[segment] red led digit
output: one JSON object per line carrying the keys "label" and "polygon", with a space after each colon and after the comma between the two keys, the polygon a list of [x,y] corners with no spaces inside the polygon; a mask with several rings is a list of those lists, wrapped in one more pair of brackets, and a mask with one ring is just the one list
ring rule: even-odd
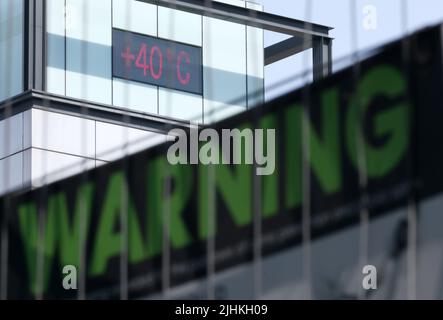
{"label": "red led digit", "polygon": [[131,52],[131,50],[129,46],[127,46],[125,51],[121,53],[121,56],[123,60],[125,60],[126,67],[129,68],[131,67],[131,64],[134,59],[135,61],[135,57]]}
{"label": "red led digit", "polygon": [[149,66],[147,63],[147,45],[145,44],[144,43],[141,47],[135,64],[137,68],[143,69],[143,72],[146,77],[147,74],[147,70],[149,70]]}
{"label": "red led digit", "polygon": [[167,59],[169,64],[171,64],[173,61],[173,56],[171,48],[167,48]]}
{"label": "red led digit", "polygon": [[182,77],[181,68],[182,59],[184,58],[185,59],[187,64],[189,65],[190,63],[190,58],[188,53],[184,51],[180,51],[179,55],[178,53],[177,64],[177,77],[179,81],[182,85],[188,85],[190,81],[191,76],[189,72],[187,72],[185,77]]}
{"label": "red led digit", "polygon": [[[155,46],[153,47],[152,47],[150,55],[150,66],[151,76],[155,79],[157,80],[161,78],[163,70],[163,55],[159,47]],[[154,71],[153,60],[155,53],[157,53],[159,58],[159,62],[158,73],[155,73]]]}

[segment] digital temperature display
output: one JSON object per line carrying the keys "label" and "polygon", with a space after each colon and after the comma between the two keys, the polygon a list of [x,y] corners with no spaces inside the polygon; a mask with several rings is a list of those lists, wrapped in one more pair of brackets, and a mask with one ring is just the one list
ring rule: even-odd
{"label": "digital temperature display", "polygon": [[203,90],[202,81],[202,48],[166,40],[115,29],[113,29],[113,76],[128,80],[136,81],[159,86],[201,95]]}

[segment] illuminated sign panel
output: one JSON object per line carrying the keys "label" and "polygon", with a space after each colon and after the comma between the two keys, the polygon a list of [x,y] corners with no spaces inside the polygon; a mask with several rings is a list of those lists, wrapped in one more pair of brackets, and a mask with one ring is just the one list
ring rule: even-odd
{"label": "illuminated sign panel", "polygon": [[202,81],[202,48],[193,46],[125,31],[113,29],[113,76],[120,78],[178,90],[201,95],[203,90]]}

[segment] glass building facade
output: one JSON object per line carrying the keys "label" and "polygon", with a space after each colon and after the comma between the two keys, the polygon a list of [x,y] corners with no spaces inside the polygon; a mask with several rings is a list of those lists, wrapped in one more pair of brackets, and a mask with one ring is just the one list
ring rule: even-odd
{"label": "glass building facade", "polygon": [[[184,126],[188,123],[207,124],[246,110],[264,100],[264,71],[263,30],[256,28],[133,0],[51,0],[43,1],[5,0],[0,3],[0,60],[7,70],[0,77],[0,99],[5,107],[0,122],[0,194],[17,189],[35,187],[108,162],[127,154],[164,141],[166,137],[165,125],[172,122]],[[113,31],[117,29],[201,48],[203,89],[200,95],[113,77]],[[30,82],[37,83],[38,90],[32,85],[32,97],[38,94],[51,101],[35,105],[32,98],[22,110],[9,102],[28,98]],[[223,0],[228,4],[261,10],[261,5],[237,0]],[[26,36],[32,23],[42,38]],[[91,115],[92,108],[109,116]],[[63,108],[54,109],[54,100],[63,104]],[[134,123],[128,123],[125,117],[129,114]],[[27,72],[32,64],[34,75]],[[73,110],[78,104],[84,107]],[[39,20],[39,10],[43,10]]]}
{"label": "glass building facade", "polygon": [[6,0],[0,2],[0,61],[3,68],[0,78],[0,101],[4,100],[9,97],[19,94],[23,91],[23,61],[24,25],[24,2],[21,0]]}
{"label": "glass building facade", "polygon": [[[47,32],[48,36],[47,85],[48,92],[120,107],[133,109],[137,111],[205,123],[213,121],[209,115],[216,108],[223,106],[224,112],[219,117],[242,111],[255,102],[247,99],[247,93],[259,90],[263,84],[263,31],[237,24],[131,0],[99,0],[94,2],[83,0],[49,0],[47,4]],[[112,28],[124,30],[201,47],[203,54],[203,70],[204,88],[203,95],[195,95],[122,80],[112,77]],[[258,5],[238,0],[231,0],[227,3],[259,9]]]}

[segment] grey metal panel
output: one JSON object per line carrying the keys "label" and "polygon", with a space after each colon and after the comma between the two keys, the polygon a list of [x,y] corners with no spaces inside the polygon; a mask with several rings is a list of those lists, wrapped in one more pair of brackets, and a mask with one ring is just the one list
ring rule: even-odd
{"label": "grey metal panel", "polygon": [[44,65],[46,60],[45,53],[46,42],[45,39],[45,0],[29,0],[25,2],[25,37],[24,41],[25,45],[25,56],[24,60],[25,64],[24,73],[25,73],[24,78],[25,90],[29,90],[34,89],[39,90],[43,90],[44,86],[44,80],[45,70]]}
{"label": "grey metal panel", "polygon": [[215,18],[259,28],[266,30],[292,35],[296,35],[301,36],[307,34],[324,37],[328,37],[328,32],[333,28],[325,26],[294,19],[251,9],[212,1],[207,6],[206,1],[196,0],[177,0],[173,1],[167,0],[136,0],[143,2],[185,11],[201,15]]}
{"label": "grey metal panel", "polygon": [[332,72],[332,43],[331,39],[321,38],[314,38],[313,45],[313,63],[314,69],[313,71],[314,81],[324,78]]}
{"label": "grey metal panel", "polygon": [[299,37],[292,37],[288,39],[267,47],[265,50],[265,65],[269,65],[304,51],[313,47],[313,41],[311,37],[307,39]]}
{"label": "grey metal panel", "polygon": [[[268,65],[310,48],[313,47],[314,80],[319,79],[331,73],[331,46],[332,40],[329,36],[330,27],[290,18],[251,9],[218,2],[209,2],[198,0],[136,0],[143,2],[176,9],[194,13],[199,15],[211,17],[262,29],[275,32],[292,35],[292,38],[272,46],[265,49],[265,65]],[[323,45],[326,45],[327,54],[323,52]]]}
{"label": "grey metal panel", "polygon": [[5,103],[0,104],[0,120],[4,119],[32,108],[49,111],[100,121],[116,124],[138,129],[148,129],[155,132],[162,133],[166,133],[172,128],[181,128],[185,130],[189,128],[189,122],[176,120],[168,117],[147,114],[126,109],[118,108],[103,104],[93,103],[63,96],[52,95],[42,91],[30,90],[13,98],[8,101],[11,111],[9,113]]}

